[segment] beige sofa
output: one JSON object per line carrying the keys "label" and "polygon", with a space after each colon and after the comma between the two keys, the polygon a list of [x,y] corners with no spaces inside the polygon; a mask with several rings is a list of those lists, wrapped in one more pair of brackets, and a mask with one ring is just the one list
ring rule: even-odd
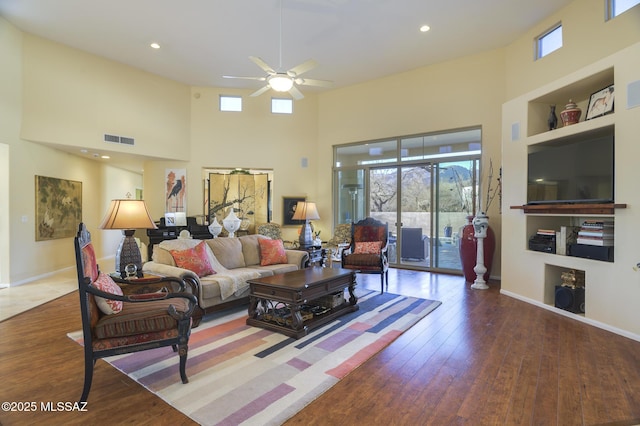
{"label": "beige sofa", "polygon": [[[199,312],[193,312],[195,326],[205,313],[221,310],[239,304],[248,303],[249,286],[246,281],[252,279],[279,274],[304,268],[308,260],[308,252],[296,250],[285,250],[288,263],[283,263],[265,266],[260,266],[261,255],[259,239],[269,239],[261,235],[249,235],[236,238],[218,238],[206,240],[184,239],[168,240],[154,246],[152,261],[146,262],[143,266],[144,272],[166,276],[176,276],[184,279],[198,299]],[[170,251],[174,249],[178,251],[195,248],[201,241],[205,241],[206,254],[215,274],[200,277],[190,270],[177,267],[173,256]]]}

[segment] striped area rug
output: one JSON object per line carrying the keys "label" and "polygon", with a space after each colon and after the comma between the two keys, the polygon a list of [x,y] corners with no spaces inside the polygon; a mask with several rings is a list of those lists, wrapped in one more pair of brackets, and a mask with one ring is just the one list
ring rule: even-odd
{"label": "striped area rug", "polygon": [[297,340],[274,332],[245,325],[246,308],[219,316],[207,316],[198,328],[193,329],[189,344],[189,355],[187,363],[188,384],[182,384],[178,375],[177,356],[168,347],[138,353],[107,358],[108,362],[138,382],[174,407],[202,425],[279,425],[292,416],[440,305],[440,302],[391,294],[365,291],[359,298],[360,310],[345,315]]}

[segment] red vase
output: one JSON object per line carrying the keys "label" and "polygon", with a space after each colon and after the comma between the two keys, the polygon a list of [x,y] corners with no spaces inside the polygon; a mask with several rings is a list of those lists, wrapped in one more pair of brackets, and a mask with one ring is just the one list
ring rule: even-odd
{"label": "red vase", "polygon": [[[466,282],[473,283],[476,279],[476,274],[474,270],[477,258],[477,240],[474,236],[475,231],[472,222],[474,216],[467,216],[467,224],[460,229],[459,249],[460,257]],[[484,258],[484,264],[487,270],[484,276],[485,283],[489,280],[495,248],[495,235],[490,225],[487,229],[487,235],[483,242]]]}

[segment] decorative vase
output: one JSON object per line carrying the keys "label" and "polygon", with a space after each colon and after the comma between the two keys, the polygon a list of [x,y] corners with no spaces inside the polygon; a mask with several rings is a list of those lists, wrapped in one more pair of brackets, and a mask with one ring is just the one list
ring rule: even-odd
{"label": "decorative vase", "polygon": [[557,128],[558,118],[557,120],[556,109],[556,105],[551,105],[550,107],[550,111],[548,119],[548,122],[549,130],[553,130]]}
{"label": "decorative vase", "polygon": [[[459,248],[460,257],[466,282],[472,283],[476,280],[477,275],[474,269],[476,265],[477,257],[477,240],[473,223],[474,216],[471,215],[467,217],[467,223],[460,229]],[[488,281],[490,275],[495,247],[495,235],[490,225],[487,229],[487,234],[483,241],[484,257],[484,264],[487,270],[483,275],[484,280]]]}
{"label": "decorative vase", "polygon": [[241,220],[237,217],[233,208],[231,208],[229,214],[223,220],[223,224],[224,228],[228,231],[229,235],[231,238],[235,236],[234,233],[240,228]]}
{"label": "decorative vase", "polygon": [[215,216],[213,221],[208,227],[209,232],[212,234],[213,238],[215,238],[221,233],[222,229],[222,227],[217,220],[217,216],[216,218]]}
{"label": "decorative vase", "polygon": [[576,104],[570,99],[569,103],[566,105],[564,110],[560,113],[562,121],[564,126],[566,126],[578,123],[582,112],[580,108],[578,108]]}

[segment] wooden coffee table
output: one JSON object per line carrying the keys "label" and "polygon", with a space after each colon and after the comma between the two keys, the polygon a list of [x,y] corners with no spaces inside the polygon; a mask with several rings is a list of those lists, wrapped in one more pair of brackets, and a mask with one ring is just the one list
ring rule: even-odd
{"label": "wooden coffee table", "polygon": [[[305,269],[247,281],[250,287],[250,302],[246,324],[276,331],[295,338],[303,337],[312,329],[323,325],[344,314],[358,310],[357,299],[354,293],[356,283],[355,272],[351,270],[332,268],[313,267]],[[349,299],[344,301],[339,292],[344,293],[344,288],[348,289]]]}

